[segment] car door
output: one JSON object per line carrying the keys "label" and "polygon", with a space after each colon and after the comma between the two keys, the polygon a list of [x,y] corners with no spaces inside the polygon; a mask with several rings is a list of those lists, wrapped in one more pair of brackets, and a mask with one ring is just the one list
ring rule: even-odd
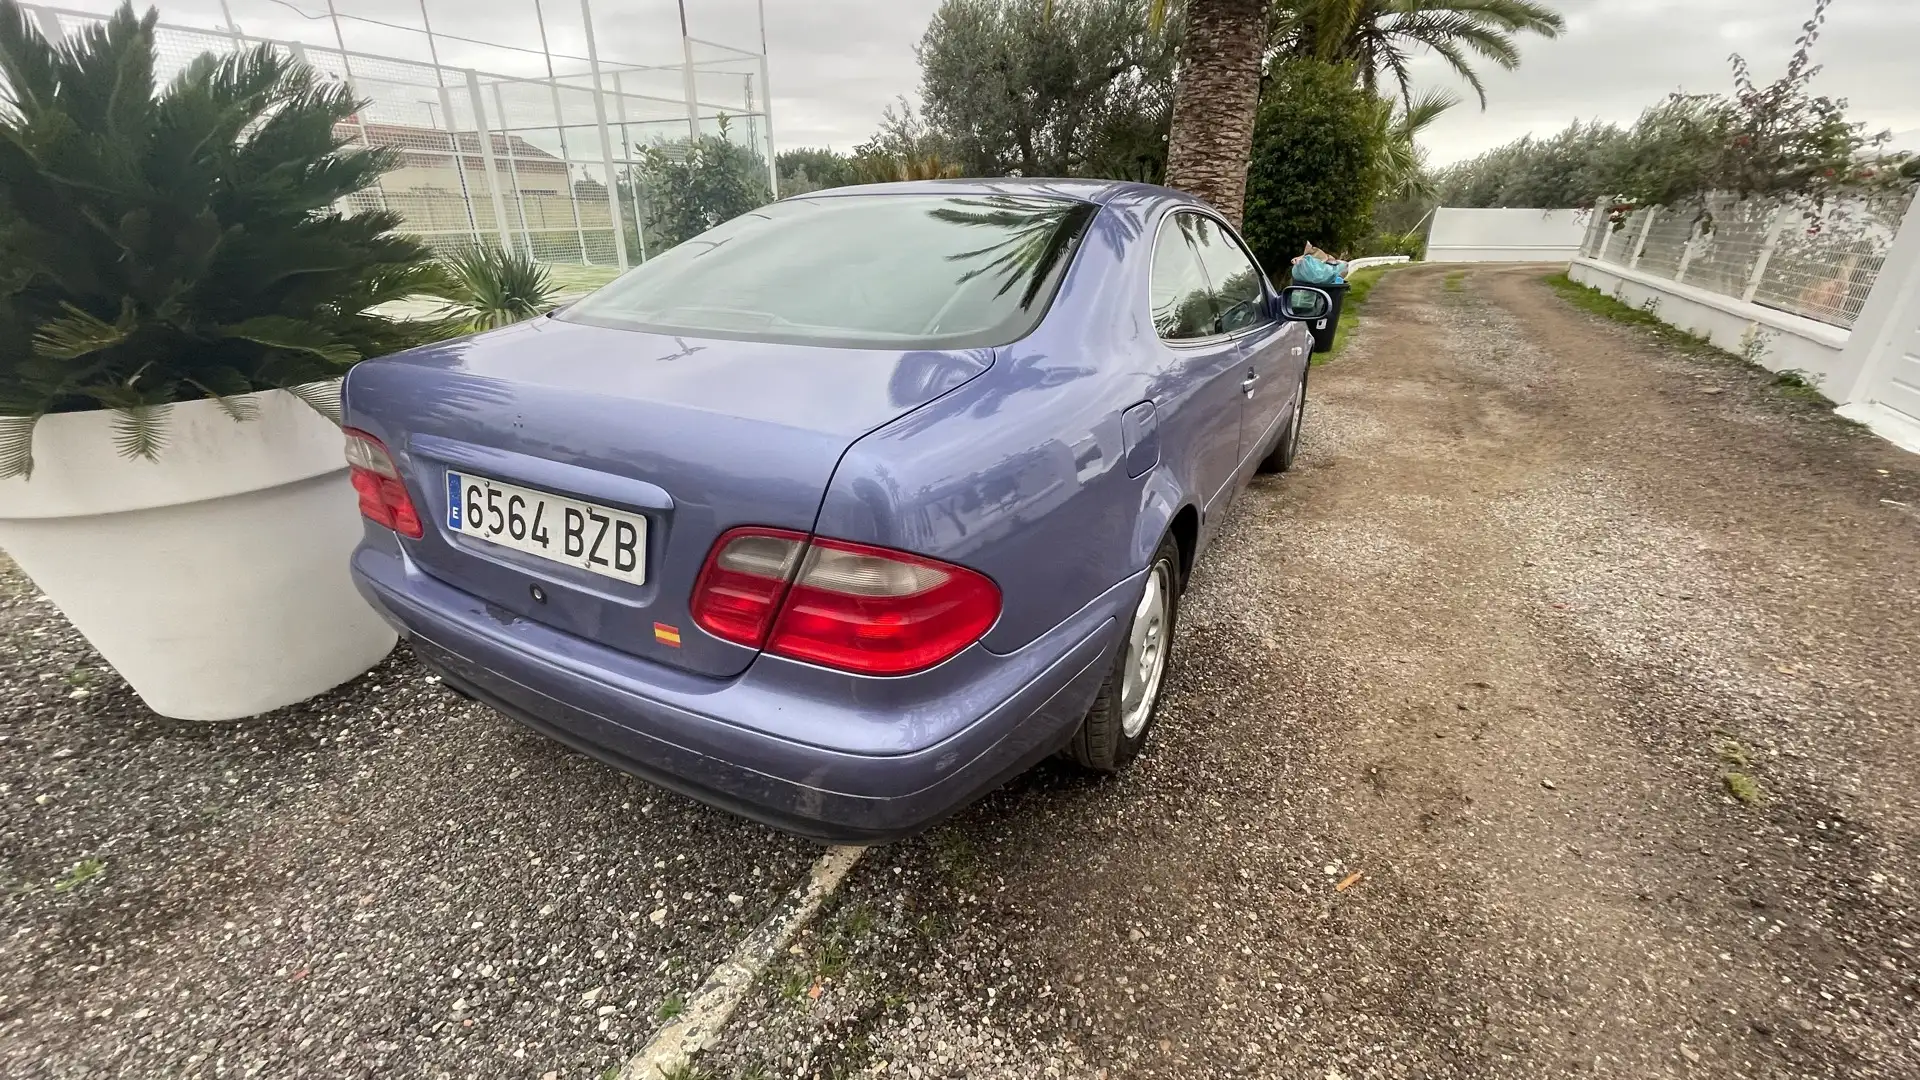
{"label": "car door", "polygon": [[1309,359],[1310,336],[1303,323],[1278,319],[1261,269],[1229,227],[1213,218],[1205,216],[1189,235],[1208,275],[1220,313],[1221,329],[1235,337],[1241,348],[1245,362],[1241,435],[1239,441],[1239,473],[1246,476],[1271,445],[1290,413],[1304,367]]}
{"label": "car door", "polygon": [[1181,472],[1183,481],[1203,500],[1203,513],[1210,515],[1226,502],[1241,455],[1240,436],[1245,362],[1237,342],[1220,328],[1218,305],[1191,235],[1208,219],[1198,213],[1181,210],[1165,216],[1157,232],[1152,260],[1150,294],[1152,321],[1164,347],[1164,365],[1153,387],[1164,456]]}

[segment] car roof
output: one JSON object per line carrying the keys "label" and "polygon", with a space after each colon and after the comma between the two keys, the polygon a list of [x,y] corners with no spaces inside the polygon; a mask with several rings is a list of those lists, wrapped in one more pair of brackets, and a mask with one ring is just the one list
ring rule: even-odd
{"label": "car roof", "polygon": [[1040,178],[1004,177],[907,181],[835,187],[787,197],[791,199],[807,199],[886,194],[998,195],[1022,195],[1067,198],[1103,205],[1116,197],[1127,195],[1151,199],[1158,198],[1200,205],[1205,205],[1188,194],[1157,185],[1133,182],[1080,178]]}

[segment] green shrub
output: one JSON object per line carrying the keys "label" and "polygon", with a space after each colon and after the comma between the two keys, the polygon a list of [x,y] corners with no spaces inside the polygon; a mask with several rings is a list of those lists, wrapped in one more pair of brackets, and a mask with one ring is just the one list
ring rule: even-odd
{"label": "green shrub", "polygon": [[1371,232],[1371,209],[1379,187],[1382,132],[1377,122],[1377,99],[1356,84],[1350,68],[1309,60],[1292,60],[1274,65],[1260,102],[1250,162],[1243,232],[1266,271],[1278,280],[1309,241],[1335,254],[1344,254]]}
{"label": "green shrub", "polygon": [[555,305],[558,291],[545,267],[522,252],[507,252],[494,246],[477,246],[444,259],[450,280],[441,294],[449,301],[443,313],[462,332],[475,332],[504,326],[545,313]]}
{"label": "green shrub", "polygon": [[[162,90],[155,83],[154,11],[137,19],[130,4],[57,46],[43,39],[14,0],[0,0],[0,476],[30,473],[32,426],[44,413],[117,409],[115,442],[127,456],[153,457],[164,443],[166,407],[178,401],[213,397],[241,420],[246,406],[232,397],[270,388],[298,388],[341,375],[356,360],[405,348],[445,331],[436,323],[401,323],[368,313],[376,305],[420,292],[440,275],[425,247],[390,233],[399,219],[383,212],[342,216],[336,204],[375,182],[391,162],[385,153],[347,148],[343,123],[360,108],[348,91],[267,47],[196,59]],[[319,408],[319,394],[298,390]]]}
{"label": "green shrub", "polygon": [[724,117],[721,135],[703,135],[697,140],[657,144],[642,150],[642,161],[636,170],[645,214],[645,248],[649,257],[772,200],[765,160],[753,151],[728,141]]}

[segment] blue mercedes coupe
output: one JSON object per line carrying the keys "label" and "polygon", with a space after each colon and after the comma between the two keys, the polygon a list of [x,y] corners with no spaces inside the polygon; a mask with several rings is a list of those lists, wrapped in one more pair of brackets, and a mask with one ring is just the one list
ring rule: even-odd
{"label": "blue mercedes coupe", "polygon": [[347,454],[367,529],[351,563],[357,585],[450,688],[646,780],[781,828],[824,840],[866,842],[913,834],[1056,752],[1098,772],[1122,769],[1151,736],[1185,581],[1234,495],[1256,471],[1286,471],[1299,443],[1313,340],[1306,323],[1328,317],[1327,292],[1272,286],[1232,227],[1201,201],[1155,185],[1067,180],[909,182],[826,190],[769,204],[680,244],[561,311],[509,327],[359,364],[344,383]]}

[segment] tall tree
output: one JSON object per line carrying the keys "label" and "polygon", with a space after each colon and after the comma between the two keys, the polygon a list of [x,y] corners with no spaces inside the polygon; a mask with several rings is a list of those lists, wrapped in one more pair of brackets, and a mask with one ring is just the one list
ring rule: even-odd
{"label": "tall tree", "polygon": [[1173,39],[1149,29],[1148,12],[1135,0],[946,0],[934,15],[919,46],[925,119],[943,138],[954,161],[973,175],[1098,175],[1158,179],[1173,82]]}
{"label": "tall tree", "polygon": [[1474,55],[1511,71],[1521,58],[1516,35],[1532,32],[1551,39],[1564,29],[1564,19],[1548,5],[1532,0],[1282,0],[1273,10],[1271,49],[1278,56],[1311,57],[1330,62],[1352,62],[1364,86],[1376,91],[1383,76],[1392,76],[1404,101],[1413,103],[1411,61],[1420,53],[1431,50],[1472,86],[1485,108],[1486,90],[1471,62]]}
{"label": "tall tree", "polygon": [[[1209,202],[1236,225],[1241,221],[1246,191],[1248,164],[1260,94],[1260,75],[1267,37],[1267,0],[1188,0],[1179,53],[1179,72],[1174,99],[1165,182]],[[1165,0],[1151,0],[1155,23],[1164,18]]]}
{"label": "tall tree", "polygon": [[1295,58],[1275,65],[1261,98],[1251,155],[1243,234],[1266,271],[1279,278],[1308,242],[1342,254],[1367,234],[1376,193],[1389,184],[1390,155],[1386,147],[1395,126],[1390,105],[1358,85],[1349,67]]}

